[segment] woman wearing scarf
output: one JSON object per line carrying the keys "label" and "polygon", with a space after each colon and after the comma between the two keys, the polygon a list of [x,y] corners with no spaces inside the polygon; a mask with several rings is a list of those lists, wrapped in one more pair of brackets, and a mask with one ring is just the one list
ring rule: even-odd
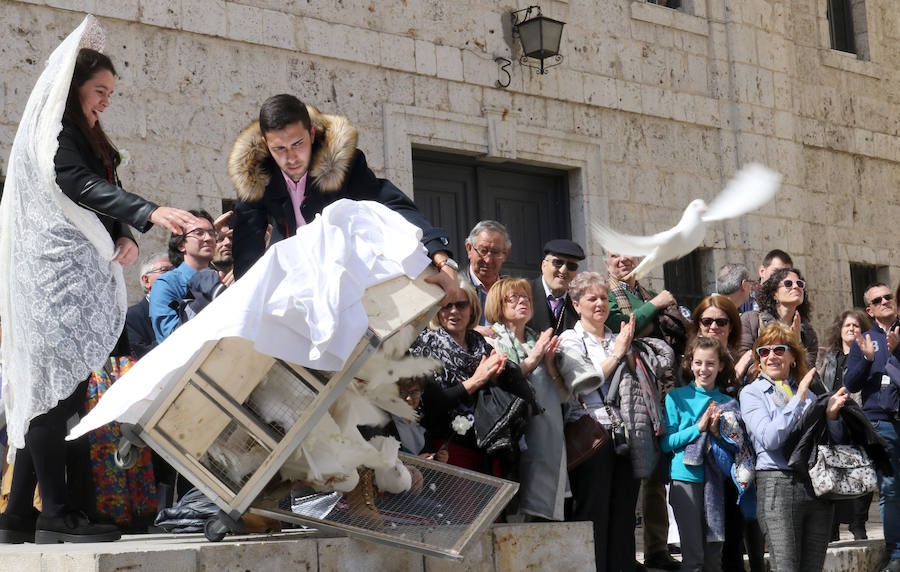
{"label": "woman wearing scarf", "polygon": [[[4,273],[0,288],[0,312],[4,321],[2,352],[6,368],[3,390],[11,448],[17,449],[8,507],[0,518],[0,543],[34,541],[40,543],[113,541],[121,536],[116,526],[95,524],[74,508],[67,492],[65,443],[66,423],[84,401],[87,378],[122,347],[126,300],[121,266],[133,263],[139,250],[127,226],[146,232],[155,222],[176,233],[195,219],[185,211],[156,205],[121,189],[116,173],[121,157],[100,126],[99,116],[110,104],[109,98],[115,88],[115,72],[111,60],[100,52],[104,38],[96,20],[90,15],[52,54],[26,105],[11,152],[8,177],[0,211],[0,267],[16,271]],[[40,484],[42,511],[38,517],[31,506],[35,483]]]}
{"label": "woman wearing scarf", "polygon": [[434,378],[428,383],[422,396],[424,412],[422,421],[432,445],[437,451],[446,450],[449,454],[449,464],[472,470],[489,473],[486,456],[477,446],[473,423],[477,391],[494,380],[505,365],[505,358],[492,350],[481,335],[473,330],[481,313],[479,300],[471,284],[464,284],[445,304],[408,350],[415,356],[432,357],[444,363],[443,369],[435,372]]}
{"label": "woman wearing scarf", "polygon": [[[746,386],[740,395],[741,414],[757,456],[756,465],[758,519],[769,542],[772,571],[822,570],[831,530],[833,508],[830,501],[817,498],[810,491],[805,476],[793,472],[783,451],[787,436],[816,397],[809,389],[816,369],[807,369],[806,351],[797,334],[787,325],[775,323],[764,328],[759,334],[753,348],[755,361],[750,370],[751,377],[756,376],[756,380]],[[843,387],[828,400],[826,412],[829,430],[836,443],[841,441],[843,433],[838,415],[849,395]]]}
{"label": "woman wearing scarf", "polygon": [[485,316],[496,336],[491,342],[499,353],[518,365],[522,373],[533,386],[537,403],[543,410],[529,419],[522,442],[519,469],[520,480],[519,501],[520,516],[528,520],[539,519],[559,521],[564,520],[563,501],[568,489],[560,389],[543,365],[545,355],[553,355],[559,342],[553,336],[550,328],[539,334],[526,326],[534,313],[530,283],[525,278],[507,278],[497,281],[487,294]]}

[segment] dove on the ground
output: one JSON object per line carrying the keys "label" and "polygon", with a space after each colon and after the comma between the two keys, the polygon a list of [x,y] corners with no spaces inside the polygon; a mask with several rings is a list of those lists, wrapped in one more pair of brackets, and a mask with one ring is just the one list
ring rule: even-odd
{"label": "dove on the ground", "polygon": [[753,163],[740,170],[709,206],[701,199],[694,199],[684,211],[681,220],[672,228],[650,236],[639,236],[623,234],[596,222],[592,230],[595,240],[601,244],[607,252],[626,256],[645,257],[640,263],[626,278],[635,277],[640,280],[653,269],[662,265],[667,261],[687,255],[701,244],[706,231],[707,222],[737,217],[757,209],[772,199],[780,185],[781,175],[759,164]]}

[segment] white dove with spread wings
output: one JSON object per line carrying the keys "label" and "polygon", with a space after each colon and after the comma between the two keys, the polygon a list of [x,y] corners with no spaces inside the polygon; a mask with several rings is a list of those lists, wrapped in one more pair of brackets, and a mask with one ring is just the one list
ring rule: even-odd
{"label": "white dove with spread wings", "polygon": [[608,252],[626,256],[641,256],[645,257],[640,263],[626,278],[635,277],[640,280],[652,270],[668,261],[688,254],[700,245],[705,234],[707,222],[732,218],[748,213],[759,208],[772,199],[780,185],[781,175],[759,164],[750,164],[737,173],[722,192],[717,196],[709,206],[701,199],[695,199],[687,207],[677,225],[665,231],[649,236],[636,236],[623,234],[600,224],[593,224],[593,236]]}

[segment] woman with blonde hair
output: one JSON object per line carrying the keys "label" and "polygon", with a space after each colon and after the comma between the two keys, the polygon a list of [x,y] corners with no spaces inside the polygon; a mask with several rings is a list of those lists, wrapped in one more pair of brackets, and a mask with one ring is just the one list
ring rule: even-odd
{"label": "woman with blonde hair", "polygon": [[[769,542],[772,570],[822,570],[831,528],[833,507],[829,501],[815,497],[808,490],[805,475],[796,474],[788,464],[788,456],[783,449],[788,437],[816,396],[810,389],[816,369],[808,369],[806,359],[807,352],[798,335],[789,325],[775,322],[762,329],[753,345],[754,361],[749,374],[756,379],[741,392],[740,401],[742,417],[757,456],[755,469],[758,492],[758,519]],[[830,433],[835,441],[841,441],[843,434],[839,412],[848,398],[847,389],[842,387],[829,398],[825,412]]]}
{"label": "woman with blonde hair", "polygon": [[[411,355],[432,357],[441,361],[444,367],[434,373],[434,377],[428,382],[422,395],[423,423],[433,448],[448,450],[449,463],[466,469],[487,472],[487,461],[483,451],[477,447],[475,433],[472,428],[477,392],[487,384],[493,382],[505,366],[506,358],[489,347],[483,337],[473,329],[478,323],[481,312],[480,302],[471,284],[465,282],[456,293],[450,295],[426,329],[419,335],[410,348]],[[453,421],[460,417],[470,426],[461,436],[452,429]]]}
{"label": "woman with blonde hair", "polygon": [[485,306],[485,316],[496,336],[491,341],[498,353],[505,355],[509,362],[515,363],[534,388],[537,403],[544,410],[530,417],[524,436],[525,446],[521,452],[519,467],[520,480],[519,507],[521,518],[531,520],[535,518],[560,521],[564,519],[563,502],[568,489],[560,389],[543,364],[545,357],[551,360],[559,342],[550,328],[539,334],[526,326],[533,314],[532,292],[528,281],[523,278],[505,278],[496,282],[488,293]]}

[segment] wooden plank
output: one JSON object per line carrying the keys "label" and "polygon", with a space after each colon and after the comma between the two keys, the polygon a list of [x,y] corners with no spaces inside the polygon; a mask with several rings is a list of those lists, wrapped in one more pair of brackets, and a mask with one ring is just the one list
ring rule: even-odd
{"label": "wooden plank", "polygon": [[185,452],[195,459],[200,459],[231,420],[230,416],[207,397],[192,384],[188,384],[167,409],[156,425],[163,432]]}
{"label": "wooden plank", "polygon": [[382,340],[434,307],[443,297],[443,290],[438,286],[424,282],[425,278],[439,272],[429,265],[414,281],[405,276],[399,276],[366,289],[362,302],[369,319],[369,328]]}
{"label": "wooden plank", "polygon": [[250,341],[239,337],[221,338],[200,368],[206,376],[210,378],[239,403],[243,403],[253,390],[260,382],[275,362],[273,357],[257,352]]}

